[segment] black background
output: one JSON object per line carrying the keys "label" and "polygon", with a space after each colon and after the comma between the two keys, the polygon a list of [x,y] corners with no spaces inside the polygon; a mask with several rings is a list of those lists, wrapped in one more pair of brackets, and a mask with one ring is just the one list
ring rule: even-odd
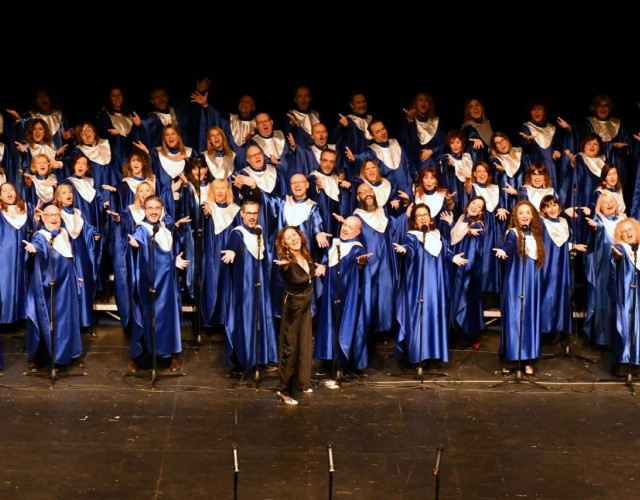
{"label": "black background", "polygon": [[318,4],[313,12],[288,12],[273,4],[262,10],[239,5],[238,14],[218,12],[218,4],[202,5],[184,12],[157,9],[138,19],[107,5],[98,7],[103,14],[74,23],[57,11],[43,24],[25,31],[21,24],[7,26],[1,87],[0,108],[25,112],[38,88],[48,88],[72,122],[94,119],[111,85],[121,86],[129,103],[141,114],[149,110],[149,90],[156,85],[167,86],[172,103],[189,98],[197,79],[212,78],[209,101],[223,113],[236,112],[239,98],[246,92],[256,97],[258,109],[269,112],[281,129],[298,84],[310,86],[314,107],[331,130],[341,113],[349,112],[348,101],[351,90],[361,89],[367,97],[370,114],[383,119],[393,138],[397,136],[404,112],[416,90],[431,92],[446,130],[462,125],[465,99],[479,97],[494,130],[506,132],[514,139],[520,124],[527,119],[530,99],[544,99],[549,105],[550,120],[560,116],[573,124],[588,114],[591,100],[598,93],[610,94],[615,104],[614,115],[621,118],[631,133],[636,133],[640,124],[636,72],[639,59],[631,45],[635,30],[625,26],[630,16],[599,11],[584,12],[590,22],[581,24],[575,13],[565,18],[538,8],[521,17],[505,10],[498,13],[451,5],[449,11],[435,15],[430,5],[399,11],[395,6],[375,11],[367,9],[347,15],[331,4]]}

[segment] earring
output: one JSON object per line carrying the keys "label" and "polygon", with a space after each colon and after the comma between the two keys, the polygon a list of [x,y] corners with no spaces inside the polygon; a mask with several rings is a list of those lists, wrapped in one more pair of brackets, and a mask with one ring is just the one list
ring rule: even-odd
{"label": "earring", "polygon": [[286,247],[286,252],[287,256],[290,254],[289,247]]}

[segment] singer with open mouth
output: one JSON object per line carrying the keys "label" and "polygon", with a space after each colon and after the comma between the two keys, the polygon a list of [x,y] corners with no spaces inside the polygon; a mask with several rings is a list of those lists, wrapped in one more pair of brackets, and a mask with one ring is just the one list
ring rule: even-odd
{"label": "singer with open mouth", "polygon": [[[160,197],[156,195],[149,195],[144,202],[144,218],[128,237],[133,259],[135,289],[133,295],[134,323],[132,327],[130,348],[129,352],[131,359],[128,364],[128,373],[135,373],[140,368],[147,369],[149,365],[174,372],[178,372],[182,369],[177,356],[182,351],[180,326],[182,312],[177,275],[177,269],[186,269],[190,262],[183,258],[183,252],[177,252],[173,232],[167,228],[162,219],[164,212],[164,206]],[[189,217],[177,220],[176,224],[190,221]]]}
{"label": "singer with open mouth", "polygon": [[614,374],[631,376],[636,375],[640,361],[640,321],[638,321],[638,308],[640,304],[638,300],[638,249],[640,241],[640,222],[636,219],[629,217],[617,223],[614,233],[614,243],[612,247],[610,282],[608,287],[612,301],[615,318],[614,325],[616,330],[612,333],[611,344],[611,361]]}
{"label": "singer with open mouth", "polygon": [[514,206],[509,228],[506,233],[503,246],[493,249],[497,258],[505,260],[503,288],[501,302],[501,326],[502,330],[499,354],[503,361],[502,373],[507,376],[517,361],[519,371],[521,363],[525,365],[525,375],[534,375],[534,364],[541,355],[540,309],[541,299],[541,273],[546,257],[544,241],[544,232],[541,219],[534,205],[529,200],[521,200]]}
{"label": "singer with open mouth", "polygon": [[52,204],[45,207],[40,214],[44,227],[35,232],[30,242],[23,239],[25,249],[30,255],[27,261],[27,324],[26,345],[29,371],[36,371],[43,365],[51,362],[58,366],[63,366],[80,359],[82,354],[79,289],[81,277],[77,275],[75,261],[67,230],[63,228],[60,208]]}
{"label": "singer with open mouth", "polygon": [[452,252],[448,241],[433,224],[428,206],[419,202],[414,207],[409,219],[409,229],[404,235],[400,243],[394,243],[394,251],[401,256],[396,303],[396,316],[398,327],[395,341],[397,358],[421,369],[423,361],[436,363],[449,361],[449,346],[448,341],[450,298],[451,265],[463,266],[469,263],[462,252],[456,255]]}

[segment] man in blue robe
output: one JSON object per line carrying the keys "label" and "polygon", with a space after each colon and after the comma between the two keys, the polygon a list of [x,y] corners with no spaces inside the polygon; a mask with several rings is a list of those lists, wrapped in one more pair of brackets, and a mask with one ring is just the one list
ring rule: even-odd
{"label": "man in blue robe", "polygon": [[42,364],[50,362],[57,366],[66,365],[80,358],[82,350],[79,309],[80,305],[79,282],[81,278],[77,274],[69,236],[65,228],[61,228],[62,222],[60,210],[56,205],[49,205],[42,210],[43,228],[34,233],[31,242],[23,241],[26,250],[30,255],[27,261],[27,324],[26,345],[29,371],[37,371]]}
{"label": "man in blue robe", "polygon": [[177,357],[182,350],[180,325],[182,310],[176,269],[185,269],[189,264],[188,260],[183,259],[182,252],[176,255],[173,235],[161,220],[164,209],[160,197],[155,194],[146,198],[144,202],[145,219],[137,225],[129,238],[129,243],[132,248],[135,281],[133,295],[134,322],[131,334],[129,372],[134,374],[140,368],[146,368],[150,358],[153,364],[154,354],[160,368],[167,368],[172,372],[179,372],[181,367]]}
{"label": "man in blue robe", "polygon": [[314,359],[333,361],[335,374],[343,369],[363,370],[368,364],[368,354],[367,350],[370,309],[370,289],[366,275],[361,271],[370,256],[359,240],[362,223],[358,217],[350,216],[343,221],[339,238],[334,238],[325,261],[327,268],[322,297],[318,311],[318,324],[314,349]]}
{"label": "man in blue robe", "polygon": [[[274,326],[270,290],[270,277],[271,261],[267,257],[262,227],[257,224],[259,217],[260,205],[255,200],[247,200],[242,204],[241,213],[242,223],[231,231],[226,249],[222,251],[222,262],[230,266],[230,285],[227,314],[225,320],[226,333],[225,344],[226,362],[234,374],[240,375],[255,367],[258,375],[260,367],[265,366],[265,371],[277,371],[278,345]],[[251,154],[248,148],[247,155]]]}

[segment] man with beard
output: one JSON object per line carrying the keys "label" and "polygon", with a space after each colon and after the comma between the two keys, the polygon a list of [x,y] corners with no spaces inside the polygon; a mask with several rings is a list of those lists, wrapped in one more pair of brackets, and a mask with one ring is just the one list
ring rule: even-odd
{"label": "man with beard", "polygon": [[[387,337],[391,337],[395,328],[395,304],[393,300],[396,288],[397,276],[397,267],[393,245],[405,231],[406,225],[406,217],[403,212],[397,219],[389,217],[385,214],[383,207],[379,206],[374,192],[370,185],[363,183],[357,188],[357,198],[361,207],[355,210],[353,215],[357,216],[362,222],[362,230],[359,238],[366,250],[374,255],[364,271],[370,286],[371,307],[370,330],[371,334],[383,334]],[[370,335],[370,340],[375,341],[375,337]]]}

